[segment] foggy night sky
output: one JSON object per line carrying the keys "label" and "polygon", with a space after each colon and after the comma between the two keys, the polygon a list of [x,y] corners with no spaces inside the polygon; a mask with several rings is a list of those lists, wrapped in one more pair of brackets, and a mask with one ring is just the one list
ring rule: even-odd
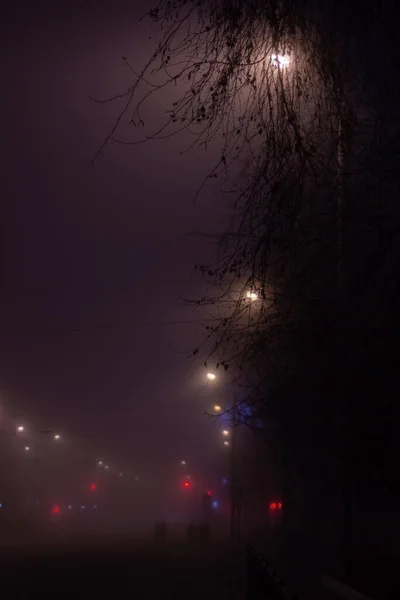
{"label": "foggy night sky", "polygon": [[[178,296],[201,294],[202,290],[190,283],[195,262],[207,262],[214,255],[207,240],[184,234],[223,227],[223,207],[216,193],[205,193],[194,206],[191,199],[213,162],[203,151],[180,157],[185,145],[184,138],[133,147],[110,144],[92,168],[91,160],[118,113],[118,104],[97,105],[88,96],[103,98],[125,90],[133,81],[121,58],[124,54],[138,69],[151,52],[148,25],[136,21],[153,3],[105,1],[78,8],[78,2],[19,4],[1,16],[2,60],[2,88],[1,103],[3,154],[1,164],[2,255],[0,331],[0,368],[2,401],[14,415],[24,414],[38,423],[88,439],[93,450],[153,471],[179,458],[206,460],[217,450],[210,441],[210,423],[202,414],[207,405],[199,395],[203,373],[200,365],[186,358],[188,352],[202,337],[199,325],[161,325],[172,320],[199,318],[189,309],[178,306]],[[155,120],[170,107],[168,101],[162,107],[153,106],[146,119]]]}

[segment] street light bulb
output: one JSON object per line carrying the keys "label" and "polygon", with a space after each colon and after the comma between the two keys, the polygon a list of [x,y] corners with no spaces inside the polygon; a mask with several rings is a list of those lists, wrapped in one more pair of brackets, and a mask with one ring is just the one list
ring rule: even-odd
{"label": "street light bulb", "polygon": [[290,62],[290,57],[287,55],[281,55],[277,54],[272,56],[272,61],[279,67],[286,68],[289,66]]}
{"label": "street light bulb", "polygon": [[181,466],[185,466],[187,464],[185,460],[181,460],[180,462]]}
{"label": "street light bulb", "polygon": [[254,301],[258,299],[258,294],[256,292],[252,291],[247,291],[246,297],[252,301]]}
{"label": "street light bulb", "polygon": [[27,452],[29,452],[30,448],[29,446],[25,446],[24,450]]}
{"label": "street light bulb", "polygon": [[99,466],[103,466],[104,464],[104,462],[100,460],[97,462],[98,467]]}
{"label": "street light bulb", "polygon": [[56,441],[60,440],[61,437],[60,434],[54,434],[54,436],[53,436]]}
{"label": "street light bulb", "polygon": [[224,443],[225,446],[229,446],[229,441],[225,440]]}
{"label": "street light bulb", "polygon": [[207,379],[212,381],[216,379],[216,375],[213,373],[209,372],[208,374],[207,372]]}
{"label": "street light bulb", "polygon": [[107,465],[105,465],[104,468],[105,470],[109,470],[109,466]]}
{"label": "street light bulb", "polygon": [[214,404],[214,411],[216,412],[220,412],[222,410],[220,405],[216,404],[215,406]]}
{"label": "street light bulb", "polygon": [[23,432],[25,428],[23,428],[25,427],[21,425],[17,427],[17,431],[19,432]]}
{"label": "street light bulb", "polygon": [[229,431],[227,430],[223,430],[222,433],[224,436],[228,436],[229,435]]}

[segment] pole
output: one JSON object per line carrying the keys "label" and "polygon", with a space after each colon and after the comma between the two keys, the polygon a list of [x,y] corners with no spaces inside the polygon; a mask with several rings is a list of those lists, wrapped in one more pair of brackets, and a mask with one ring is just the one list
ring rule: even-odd
{"label": "pole", "polygon": [[[339,362],[339,383],[338,414],[341,482],[342,530],[341,550],[342,556],[342,571],[341,575],[345,580],[351,575],[352,553],[353,504],[352,483],[352,462],[350,420],[349,410],[343,378],[343,364]],[[346,147],[346,142],[343,123],[342,106],[340,107],[338,122],[338,152],[337,156],[338,176],[337,215],[337,242],[338,246],[337,267],[339,316],[341,323],[340,330],[342,333],[344,324],[345,283],[344,268],[344,192],[343,188]],[[341,334],[338,350],[341,356],[341,350],[340,345],[345,343],[345,336]]]}
{"label": "pole", "polygon": [[237,429],[235,416],[233,419],[233,426],[231,432],[230,471],[230,534],[231,542],[235,544],[237,532],[237,490],[236,455]]}

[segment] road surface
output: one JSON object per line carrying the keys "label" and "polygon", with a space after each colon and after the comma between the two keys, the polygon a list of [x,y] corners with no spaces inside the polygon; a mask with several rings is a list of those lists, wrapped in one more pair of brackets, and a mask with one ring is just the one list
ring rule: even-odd
{"label": "road surface", "polygon": [[3,589],[9,590],[8,597],[18,600],[36,595],[41,600],[83,597],[88,599],[100,597],[113,599],[130,597],[139,600],[164,600],[208,600],[228,598],[232,600],[244,600],[245,560],[244,551],[233,551],[225,546],[193,547],[183,544],[174,544],[159,546],[149,542],[125,539],[96,537],[92,539],[70,541],[66,543],[15,545],[0,550],[0,576]]}

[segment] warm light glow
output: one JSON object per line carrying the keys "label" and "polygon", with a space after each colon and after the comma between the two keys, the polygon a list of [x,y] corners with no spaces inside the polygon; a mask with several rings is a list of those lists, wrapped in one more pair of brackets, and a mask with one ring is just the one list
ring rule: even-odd
{"label": "warm light glow", "polygon": [[23,428],[25,427],[21,425],[17,427],[17,431],[19,432],[23,432],[25,428]]}
{"label": "warm light glow", "polygon": [[100,460],[97,462],[98,467],[99,466],[103,466],[104,464],[104,462]]}
{"label": "warm light glow", "polygon": [[30,448],[29,446],[25,446],[24,450],[27,452],[29,452]]}
{"label": "warm light glow", "polygon": [[220,405],[216,404],[214,406],[214,411],[216,412],[220,412],[222,409]]}
{"label": "warm light glow", "polygon": [[290,62],[290,57],[287,55],[281,55],[277,54],[272,56],[272,62],[278,66],[280,68],[286,68],[289,66]]}
{"label": "warm light glow", "polygon": [[252,301],[254,301],[258,299],[258,294],[256,292],[252,291],[247,291],[246,296],[246,297]]}
{"label": "warm light glow", "polygon": [[225,430],[222,431],[222,433],[224,436],[228,436],[229,435],[229,431],[225,429]]}
{"label": "warm light glow", "polygon": [[185,466],[187,464],[185,460],[181,460],[180,462],[181,466]]}
{"label": "warm light glow", "polygon": [[215,380],[216,379],[216,375],[213,373],[209,372],[208,374],[207,372],[207,379],[211,380]]}
{"label": "warm light glow", "polygon": [[60,434],[57,433],[53,435],[54,439],[54,440],[58,441],[58,440],[62,439],[61,438]]}
{"label": "warm light glow", "polygon": [[224,443],[225,446],[229,446],[229,441],[225,440]]}
{"label": "warm light glow", "polygon": [[123,475],[123,473],[121,472],[119,472],[119,476],[122,477]]}

